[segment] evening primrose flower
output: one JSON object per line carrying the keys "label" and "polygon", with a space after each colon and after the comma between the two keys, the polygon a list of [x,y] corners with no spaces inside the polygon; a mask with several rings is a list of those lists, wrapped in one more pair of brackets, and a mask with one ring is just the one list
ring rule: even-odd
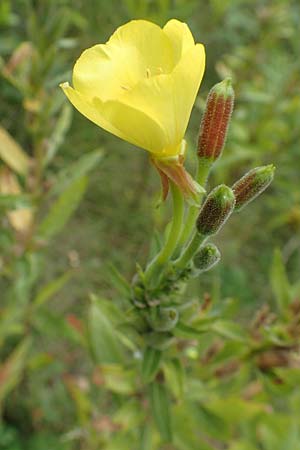
{"label": "evening primrose flower", "polygon": [[[187,25],[177,20],[172,19],[162,28],[153,23],[143,20],[134,20],[118,28],[110,38],[106,44],[98,44],[84,51],[75,64],[73,71],[73,88],[67,83],[61,84],[62,89],[73,105],[86,117],[107,131],[149,152],[157,167],[163,162],[162,166],[179,166],[181,171],[185,147],[184,137],[191,112],[203,75],[205,64],[205,52],[202,44],[195,44],[193,37]],[[158,167],[163,172],[164,168]],[[186,178],[181,176],[176,178]]]}

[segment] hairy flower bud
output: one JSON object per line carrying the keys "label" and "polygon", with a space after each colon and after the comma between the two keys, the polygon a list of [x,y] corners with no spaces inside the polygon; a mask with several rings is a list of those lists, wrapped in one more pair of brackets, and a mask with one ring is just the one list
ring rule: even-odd
{"label": "hairy flower bud", "polygon": [[247,173],[231,187],[233,191],[236,199],[235,208],[236,210],[240,210],[264,191],[269,185],[273,181],[275,168],[273,165],[268,165],[266,166],[258,167],[251,170]]}
{"label": "hairy flower bud", "polygon": [[212,243],[207,243],[209,244],[204,245],[194,257],[193,260],[194,267],[197,274],[198,275],[199,273],[207,271],[214,267],[220,260],[221,256],[220,252],[216,246]]}
{"label": "hairy flower bud", "polygon": [[229,124],[234,104],[234,92],[232,87],[230,78],[227,78],[214,86],[210,91],[208,95],[204,114],[201,122],[198,143],[198,147],[197,151],[199,158],[204,158],[213,162],[220,156],[225,144]]}
{"label": "hairy flower bud", "polygon": [[204,236],[214,235],[219,231],[226,221],[232,212],[234,208],[235,202],[235,197],[232,189],[225,185],[219,185],[210,192],[205,201],[202,207],[196,223],[197,229],[200,234]]}

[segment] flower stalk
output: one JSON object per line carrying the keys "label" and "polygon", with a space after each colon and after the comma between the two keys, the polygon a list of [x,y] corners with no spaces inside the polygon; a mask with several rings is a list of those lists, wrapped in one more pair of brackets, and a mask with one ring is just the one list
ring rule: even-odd
{"label": "flower stalk", "polygon": [[170,230],[166,240],[165,244],[161,250],[148,266],[145,273],[144,281],[146,285],[152,284],[157,278],[161,273],[162,269],[171,257],[177,245],[182,225],[184,213],[184,202],[182,194],[179,188],[175,185],[176,184],[172,182],[170,183],[173,202],[173,217]]}

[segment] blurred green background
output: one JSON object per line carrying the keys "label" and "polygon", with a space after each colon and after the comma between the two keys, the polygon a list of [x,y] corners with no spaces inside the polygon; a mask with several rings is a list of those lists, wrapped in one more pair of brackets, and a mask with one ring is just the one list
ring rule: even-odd
{"label": "blurred green background", "polygon": [[[269,276],[274,249],[280,248],[290,281],[294,284],[299,283],[300,259],[300,145],[299,128],[300,106],[300,42],[299,37],[300,5],[298,0],[147,0],[36,0],[0,0],[0,58],[1,126],[9,132],[29,155],[36,158],[46,146],[54,149],[45,172],[43,188],[45,196],[39,210],[41,217],[48,203],[47,190],[55,188],[57,174],[77,161],[87,152],[103,150],[103,156],[89,174],[88,187],[76,213],[61,232],[42,248],[44,258],[38,285],[48,282],[70,267],[76,274],[55,297],[40,325],[44,332],[39,344],[52,360],[51,370],[34,381],[36,389],[28,389],[32,396],[24,407],[20,406],[21,392],[17,398],[13,398],[5,413],[8,425],[0,432],[0,449],[15,450],[26,448],[21,436],[42,430],[30,444],[30,450],[83,448],[55,441],[55,433],[68,433],[74,421],[74,413],[60,377],[66,364],[76,370],[84,359],[81,351],[68,353],[68,344],[60,338],[68,338],[68,333],[59,319],[71,315],[85,316],[88,293],[96,292],[108,298],[116,297],[108,267],[111,262],[129,279],[134,275],[136,261],[145,264],[154,226],[162,229],[168,218],[168,208],[156,208],[160,188],[159,179],[149,162],[147,154],[99,129],[70,107],[57,84],[70,79],[74,62],[83,49],[107,40],[116,27],[134,18],[145,18],[162,25],[173,16],[188,23],[197,41],[205,44],[207,57],[206,71],[192,115],[187,136],[189,151],[187,165],[192,165],[199,125],[208,91],[217,81],[231,75],[236,95],[235,109],[223,158],[217,163],[209,183],[210,187],[222,182],[230,185],[245,172],[255,166],[271,163],[276,165],[276,177],[270,188],[248,208],[230,219],[230,225],[218,236],[217,243],[222,253],[222,261],[218,268],[190,286],[190,295],[201,295],[206,291],[221,299],[238,299],[239,315],[248,318],[261,303],[273,302]],[[5,272],[6,260],[11,261],[12,237],[7,219],[3,215],[1,240],[3,277],[0,291],[9,290],[10,279]],[[4,357],[16,342],[11,337],[1,350]],[[30,182],[21,179],[20,184],[25,190]],[[13,245],[14,258],[18,257],[18,244]],[[233,450],[249,450],[246,444]],[[43,366],[45,361],[35,361],[31,363]],[[6,306],[5,300],[1,308],[2,315]]]}

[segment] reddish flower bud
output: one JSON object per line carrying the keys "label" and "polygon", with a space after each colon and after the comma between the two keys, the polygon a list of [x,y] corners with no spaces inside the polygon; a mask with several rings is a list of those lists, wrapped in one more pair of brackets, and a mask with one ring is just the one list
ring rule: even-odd
{"label": "reddish flower bud", "polygon": [[199,233],[205,236],[216,234],[221,228],[224,224],[232,212],[234,208],[235,202],[235,197],[233,192],[230,188],[225,185],[222,185],[215,187],[207,197],[202,207],[196,223],[197,229]]}
{"label": "reddish flower bud", "polygon": [[228,128],[234,104],[234,92],[232,87],[230,78],[227,78],[214,86],[210,91],[207,98],[206,107],[200,127],[198,142],[198,147],[197,151],[199,158],[206,158],[213,162],[220,156],[225,144]]}
{"label": "reddish flower bud", "polygon": [[240,210],[264,191],[269,185],[273,181],[275,168],[273,165],[268,165],[266,166],[258,167],[251,170],[247,173],[239,180],[232,186],[233,191],[236,199],[235,208],[236,210]]}

